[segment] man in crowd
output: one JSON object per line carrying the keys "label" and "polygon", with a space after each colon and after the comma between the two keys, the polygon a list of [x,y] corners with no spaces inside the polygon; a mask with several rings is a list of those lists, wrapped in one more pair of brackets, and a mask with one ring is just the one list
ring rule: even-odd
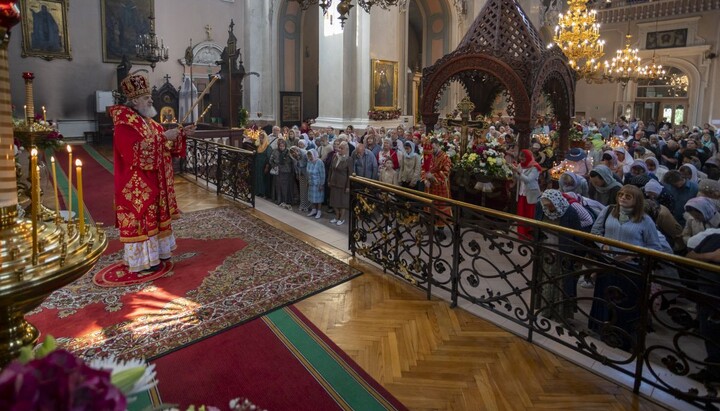
{"label": "man in crowd", "polygon": [[378,178],[378,164],[375,155],[370,151],[365,148],[364,144],[358,143],[353,153],[352,157],[354,160],[354,173],[359,176],[377,180]]}
{"label": "man in crowd", "polygon": [[128,100],[126,104],[109,107],[108,111],[114,123],[114,157],[116,225],[120,231],[120,240],[124,245],[124,261],[130,272],[156,271],[162,267],[161,260],[170,259],[175,246],[175,239],[171,227],[171,219],[180,217],[174,191],[172,157],[185,155],[185,137],[194,134],[194,126],[166,130],[152,118],[158,114],[153,106],[149,81],[143,74],[133,74],[124,79],[121,84],[122,91]]}

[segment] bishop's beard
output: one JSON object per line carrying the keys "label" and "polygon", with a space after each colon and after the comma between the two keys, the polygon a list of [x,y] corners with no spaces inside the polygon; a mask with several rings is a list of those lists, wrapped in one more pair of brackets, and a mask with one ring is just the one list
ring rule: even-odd
{"label": "bishop's beard", "polygon": [[148,118],[152,118],[156,116],[157,115],[157,111],[154,106],[150,105],[149,106],[141,107],[137,107],[137,111],[143,116]]}

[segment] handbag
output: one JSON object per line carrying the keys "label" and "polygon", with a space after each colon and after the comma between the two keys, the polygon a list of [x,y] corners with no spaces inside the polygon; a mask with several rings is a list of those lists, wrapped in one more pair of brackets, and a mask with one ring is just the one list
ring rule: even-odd
{"label": "handbag", "polygon": [[270,174],[273,175],[279,175],[279,166],[275,166],[270,169]]}

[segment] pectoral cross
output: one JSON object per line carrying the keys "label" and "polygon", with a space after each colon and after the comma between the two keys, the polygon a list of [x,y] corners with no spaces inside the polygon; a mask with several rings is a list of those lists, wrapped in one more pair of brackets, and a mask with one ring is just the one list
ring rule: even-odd
{"label": "pectoral cross", "polygon": [[461,112],[460,120],[454,119],[446,119],[445,123],[450,126],[457,126],[461,127],[461,140],[459,150],[459,154],[461,159],[467,148],[468,142],[468,133],[470,127],[480,128],[483,126],[483,122],[479,120],[470,120],[470,114],[475,108],[475,106],[469,98],[470,97],[466,97],[457,105],[457,109]]}

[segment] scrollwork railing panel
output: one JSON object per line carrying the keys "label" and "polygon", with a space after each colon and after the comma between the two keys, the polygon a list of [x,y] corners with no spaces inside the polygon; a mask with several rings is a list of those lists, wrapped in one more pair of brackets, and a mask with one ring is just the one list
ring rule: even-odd
{"label": "scrollwork railing panel", "polygon": [[[426,291],[429,299],[431,287],[446,289],[454,306],[461,298],[524,327],[528,340],[539,334],[544,337],[544,344],[564,346],[628,376],[634,381],[633,389],[637,392],[644,383],[702,408],[717,409],[720,404],[717,391],[720,386],[720,267],[624,244],[546,223],[520,219],[515,216],[372,181],[353,177],[351,181],[351,251],[380,264],[385,270],[404,278]],[[530,226],[533,238],[524,238],[517,233],[519,225]],[[585,278],[594,280],[592,288],[581,287],[578,282]]]}

